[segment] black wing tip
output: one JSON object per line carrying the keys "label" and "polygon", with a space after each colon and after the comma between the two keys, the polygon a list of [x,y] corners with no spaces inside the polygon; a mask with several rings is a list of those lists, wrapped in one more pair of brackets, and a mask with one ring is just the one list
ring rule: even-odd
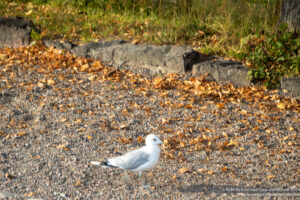
{"label": "black wing tip", "polygon": [[107,161],[102,161],[101,164],[101,166],[105,168],[108,167],[117,167],[113,165],[112,165]]}
{"label": "black wing tip", "polygon": [[103,161],[102,160],[101,165],[105,167],[110,167],[110,164],[109,166],[108,161]]}

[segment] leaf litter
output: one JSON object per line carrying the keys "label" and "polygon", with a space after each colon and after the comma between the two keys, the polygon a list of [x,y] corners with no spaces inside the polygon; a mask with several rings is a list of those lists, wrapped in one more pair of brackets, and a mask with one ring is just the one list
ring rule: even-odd
{"label": "leaf litter", "polygon": [[[148,70],[125,67],[116,69],[105,65],[101,61],[76,57],[68,52],[45,47],[40,44],[34,46],[15,49],[0,49],[0,108],[1,118],[0,127],[1,152],[0,177],[2,184],[0,189],[23,195],[51,198],[60,193],[67,194],[68,198],[103,197],[112,198],[122,194],[128,198],[142,198],[180,197],[188,200],[194,196],[199,198],[197,192],[191,195],[180,190],[184,185],[194,186],[202,184],[222,186],[265,187],[275,188],[292,187],[300,188],[297,176],[298,140],[300,107],[299,100],[279,95],[277,91],[268,91],[264,88],[251,86],[245,87],[235,87],[229,84],[205,81],[205,75],[201,77],[193,77],[177,74],[171,74],[155,76]],[[144,136],[154,132],[164,140],[160,162],[147,179],[153,185],[151,194],[146,192],[141,194],[135,188],[140,186],[132,179],[133,184],[125,183],[117,174],[116,170],[105,171],[88,166],[89,160],[99,160],[112,155],[125,152],[129,149],[142,145]],[[7,174],[14,174],[14,179],[8,178]],[[34,155],[37,159],[30,159]]]}

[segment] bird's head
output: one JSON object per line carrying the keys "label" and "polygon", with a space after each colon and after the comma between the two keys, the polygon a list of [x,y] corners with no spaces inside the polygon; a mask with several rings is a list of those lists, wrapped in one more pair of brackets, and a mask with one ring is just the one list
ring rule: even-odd
{"label": "bird's head", "polygon": [[150,145],[154,144],[158,145],[163,143],[162,142],[159,138],[159,137],[153,134],[149,134],[148,136],[147,134],[146,141],[146,145]]}

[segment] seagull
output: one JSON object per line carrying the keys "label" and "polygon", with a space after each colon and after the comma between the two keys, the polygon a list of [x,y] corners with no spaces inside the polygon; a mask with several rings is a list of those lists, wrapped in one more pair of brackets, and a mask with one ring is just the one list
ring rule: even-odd
{"label": "seagull", "polygon": [[[162,142],[159,138],[159,137],[153,134],[148,134],[145,141],[146,145],[138,149],[131,151],[130,151],[123,155],[111,158],[101,163],[102,167],[115,167],[120,168],[126,170],[134,171],[138,172],[139,177],[139,181],[141,178],[142,172],[151,168],[156,165],[156,164],[159,160],[160,156],[160,146],[158,145],[162,144]],[[97,161],[93,161],[90,163],[97,165],[99,165]]]}

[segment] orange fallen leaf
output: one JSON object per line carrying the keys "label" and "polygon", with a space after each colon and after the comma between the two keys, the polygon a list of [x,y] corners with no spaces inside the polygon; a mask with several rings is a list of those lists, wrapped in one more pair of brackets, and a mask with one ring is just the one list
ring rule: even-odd
{"label": "orange fallen leaf", "polygon": [[26,134],[23,132],[19,132],[21,133],[17,133],[17,136],[22,136]]}
{"label": "orange fallen leaf", "polygon": [[56,82],[52,79],[48,79],[47,82],[47,84],[52,85],[56,84],[54,83]]}
{"label": "orange fallen leaf", "polygon": [[285,109],[285,105],[281,102],[276,105],[278,109],[283,110]]}
{"label": "orange fallen leaf", "polygon": [[85,64],[80,67],[80,71],[82,72],[88,69],[89,68],[89,64]]}
{"label": "orange fallen leaf", "polygon": [[35,193],[34,192],[30,192],[30,193],[24,195],[30,197],[34,195]]}
{"label": "orange fallen leaf", "polygon": [[198,169],[197,171],[201,173],[207,171],[206,169],[202,168]]}
{"label": "orange fallen leaf", "polygon": [[269,179],[273,179],[277,177],[274,175],[269,175],[265,178]]}
{"label": "orange fallen leaf", "polygon": [[62,118],[60,121],[60,122],[64,122],[68,120],[66,118]]}
{"label": "orange fallen leaf", "polygon": [[133,44],[138,44],[139,41],[138,40],[134,40],[130,43]]}
{"label": "orange fallen leaf", "polygon": [[288,136],[286,136],[280,139],[282,141],[284,141],[288,139],[289,138],[289,134]]}
{"label": "orange fallen leaf", "polygon": [[218,107],[216,108],[221,109],[225,107],[223,103],[219,103],[215,105]]}
{"label": "orange fallen leaf", "polygon": [[185,108],[189,109],[193,109],[195,107],[191,104],[187,104],[186,103]]}
{"label": "orange fallen leaf", "polygon": [[87,138],[88,140],[92,140],[94,138],[92,136],[88,135]]}
{"label": "orange fallen leaf", "polygon": [[208,175],[212,175],[213,173],[213,171],[211,170],[207,172]]}
{"label": "orange fallen leaf", "polygon": [[142,137],[140,135],[138,138],[138,142],[141,143],[142,143]]}
{"label": "orange fallen leaf", "polygon": [[223,173],[224,172],[228,170],[229,169],[225,166],[220,169]]}
{"label": "orange fallen leaf", "polygon": [[244,115],[248,113],[247,110],[241,110],[240,113]]}
{"label": "orange fallen leaf", "polygon": [[189,168],[185,167],[182,168],[177,171],[182,174],[183,173],[191,172],[191,170]]}
{"label": "orange fallen leaf", "polygon": [[75,186],[77,187],[82,183],[79,181],[80,180],[76,181]]}

